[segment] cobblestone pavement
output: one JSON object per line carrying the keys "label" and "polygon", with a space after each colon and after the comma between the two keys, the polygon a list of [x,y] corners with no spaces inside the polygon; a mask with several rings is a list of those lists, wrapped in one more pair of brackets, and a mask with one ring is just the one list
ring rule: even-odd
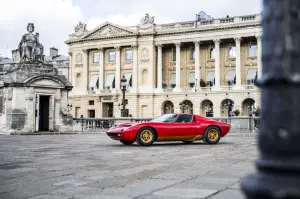
{"label": "cobblestone pavement", "polygon": [[222,139],[218,145],[206,145],[201,142],[191,144],[175,143],[158,143],[150,147],[141,147],[137,145],[125,146],[118,142],[112,140],[104,134],[84,134],[86,135],[48,135],[26,136],[0,136],[0,198],[61,199],[67,198],[102,199],[125,199],[130,198],[157,199],[164,198],[168,199],[189,198],[229,199],[244,198],[239,188],[239,180],[248,174],[254,172],[253,161],[257,158],[256,141],[255,136],[229,136]]}

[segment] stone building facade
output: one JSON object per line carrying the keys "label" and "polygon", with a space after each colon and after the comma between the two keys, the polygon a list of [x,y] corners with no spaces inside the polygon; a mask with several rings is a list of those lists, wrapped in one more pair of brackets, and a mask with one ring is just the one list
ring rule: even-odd
{"label": "stone building facade", "polygon": [[69,97],[69,102],[73,107],[73,115],[78,118],[81,114],[85,117],[121,117],[120,105],[122,101],[122,95],[120,83],[123,75],[126,79],[126,98],[129,102],[126,106],[130,115],[134,117],[155,117],[164,113],[175,112],[185,112],[217,117],[226,116],[235,110],[239,110],[241,114],[247,116],[255,107],[259,107],[260,101],[260,92],[254,84],[255,79],[261,75],[261,29],[260,14],[254,15],[230,17],[214,19],[201,10],[195,21],[180,22],[168,24],[154,24],[154,18],[146,14],[137,26],[124,27],[108,22],[102,24],[92,30],[88,31],[85,24],[79,23],[66,42],[69,47],[70,73],[70,81],[74,87]]}

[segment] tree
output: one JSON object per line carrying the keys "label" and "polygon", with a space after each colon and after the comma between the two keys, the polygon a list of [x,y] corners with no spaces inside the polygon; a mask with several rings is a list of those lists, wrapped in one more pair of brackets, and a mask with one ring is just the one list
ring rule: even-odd
{"label": "tree", "polygon": [[240,110],[239,109],[235,109],[233,112],[235,116],[239,116],[240,114]]}
{"label": "tree", "polygon": [[200,86],[202,87],[206,87],[207,85],[207,83],[202,79],[200,79]]}

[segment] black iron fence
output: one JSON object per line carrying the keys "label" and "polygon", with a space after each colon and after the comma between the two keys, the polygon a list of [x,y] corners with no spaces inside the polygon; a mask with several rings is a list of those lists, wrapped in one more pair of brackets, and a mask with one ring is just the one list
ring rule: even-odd
{"label": "black iron fence", "polygon": [[[73,131],[76,132],[104,132],[110,128],[118,125],[125,122],[146,122],[151,120],[154,118],[139,118],[127,117],[123,117],[121,118],[73,118]],[[256,131],[259,127],[259,117],[212,117],[212,119],[217,120],[231,124],[231,132],[233,133],[246,132],[252,132]]]}

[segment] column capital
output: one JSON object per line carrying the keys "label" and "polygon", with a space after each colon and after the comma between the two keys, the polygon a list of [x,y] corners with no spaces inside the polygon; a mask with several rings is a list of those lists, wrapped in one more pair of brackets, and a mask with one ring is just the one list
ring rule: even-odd
{"label": "column capital", "polygon": [[221,39],[217,38],[212,41],[216,44],[214,45],[219,45],[221,41]]}
{"label": "column capital", "polygon": [[84,53],[86,53],[90,50],[88,48],[84,48],[82,49]]}
{"label": "column capital", "polygon": [[117,45],[113,47],[118,51],[120,50],[121,46]]}
{"label": "column capital", "polygon": [[180,47],[181,46],[181,42],[179,41],[175,41],[174,43],[176,47]]}
{"label": "column capital", "polygon": [[240,43],[242,39],[241,37],[235,37],[234,39],[236,43]]}
{"label": "column capital", "polygon": [[162,49],[163,45],[164,44],[156,44],[156,45],[158,49]]}
{"label": "column capital", "polygon": [[138,47],[138,45],[137,44],[133,44],[130,46],[134,49],[137,49]]}
{"label": "column capital", "polygon": [[198,47],[199,47],[201,43],[201,41],[197,40],[193,41],[193,42],[197,48]]}
{"label": "column capital", "polygon": [[72,56],[73,52],[70,52],[69,50],[68,55],[71,56]]}
{"label": "column capital", "polygon": [[256,34],[255,36],[257,40],[261,40],[262,36],[261,34]]}
{"label": "column capital", "polygon": [[103,47],[99,47],[98,50],[101,52],[103,52],[104,48]]}

